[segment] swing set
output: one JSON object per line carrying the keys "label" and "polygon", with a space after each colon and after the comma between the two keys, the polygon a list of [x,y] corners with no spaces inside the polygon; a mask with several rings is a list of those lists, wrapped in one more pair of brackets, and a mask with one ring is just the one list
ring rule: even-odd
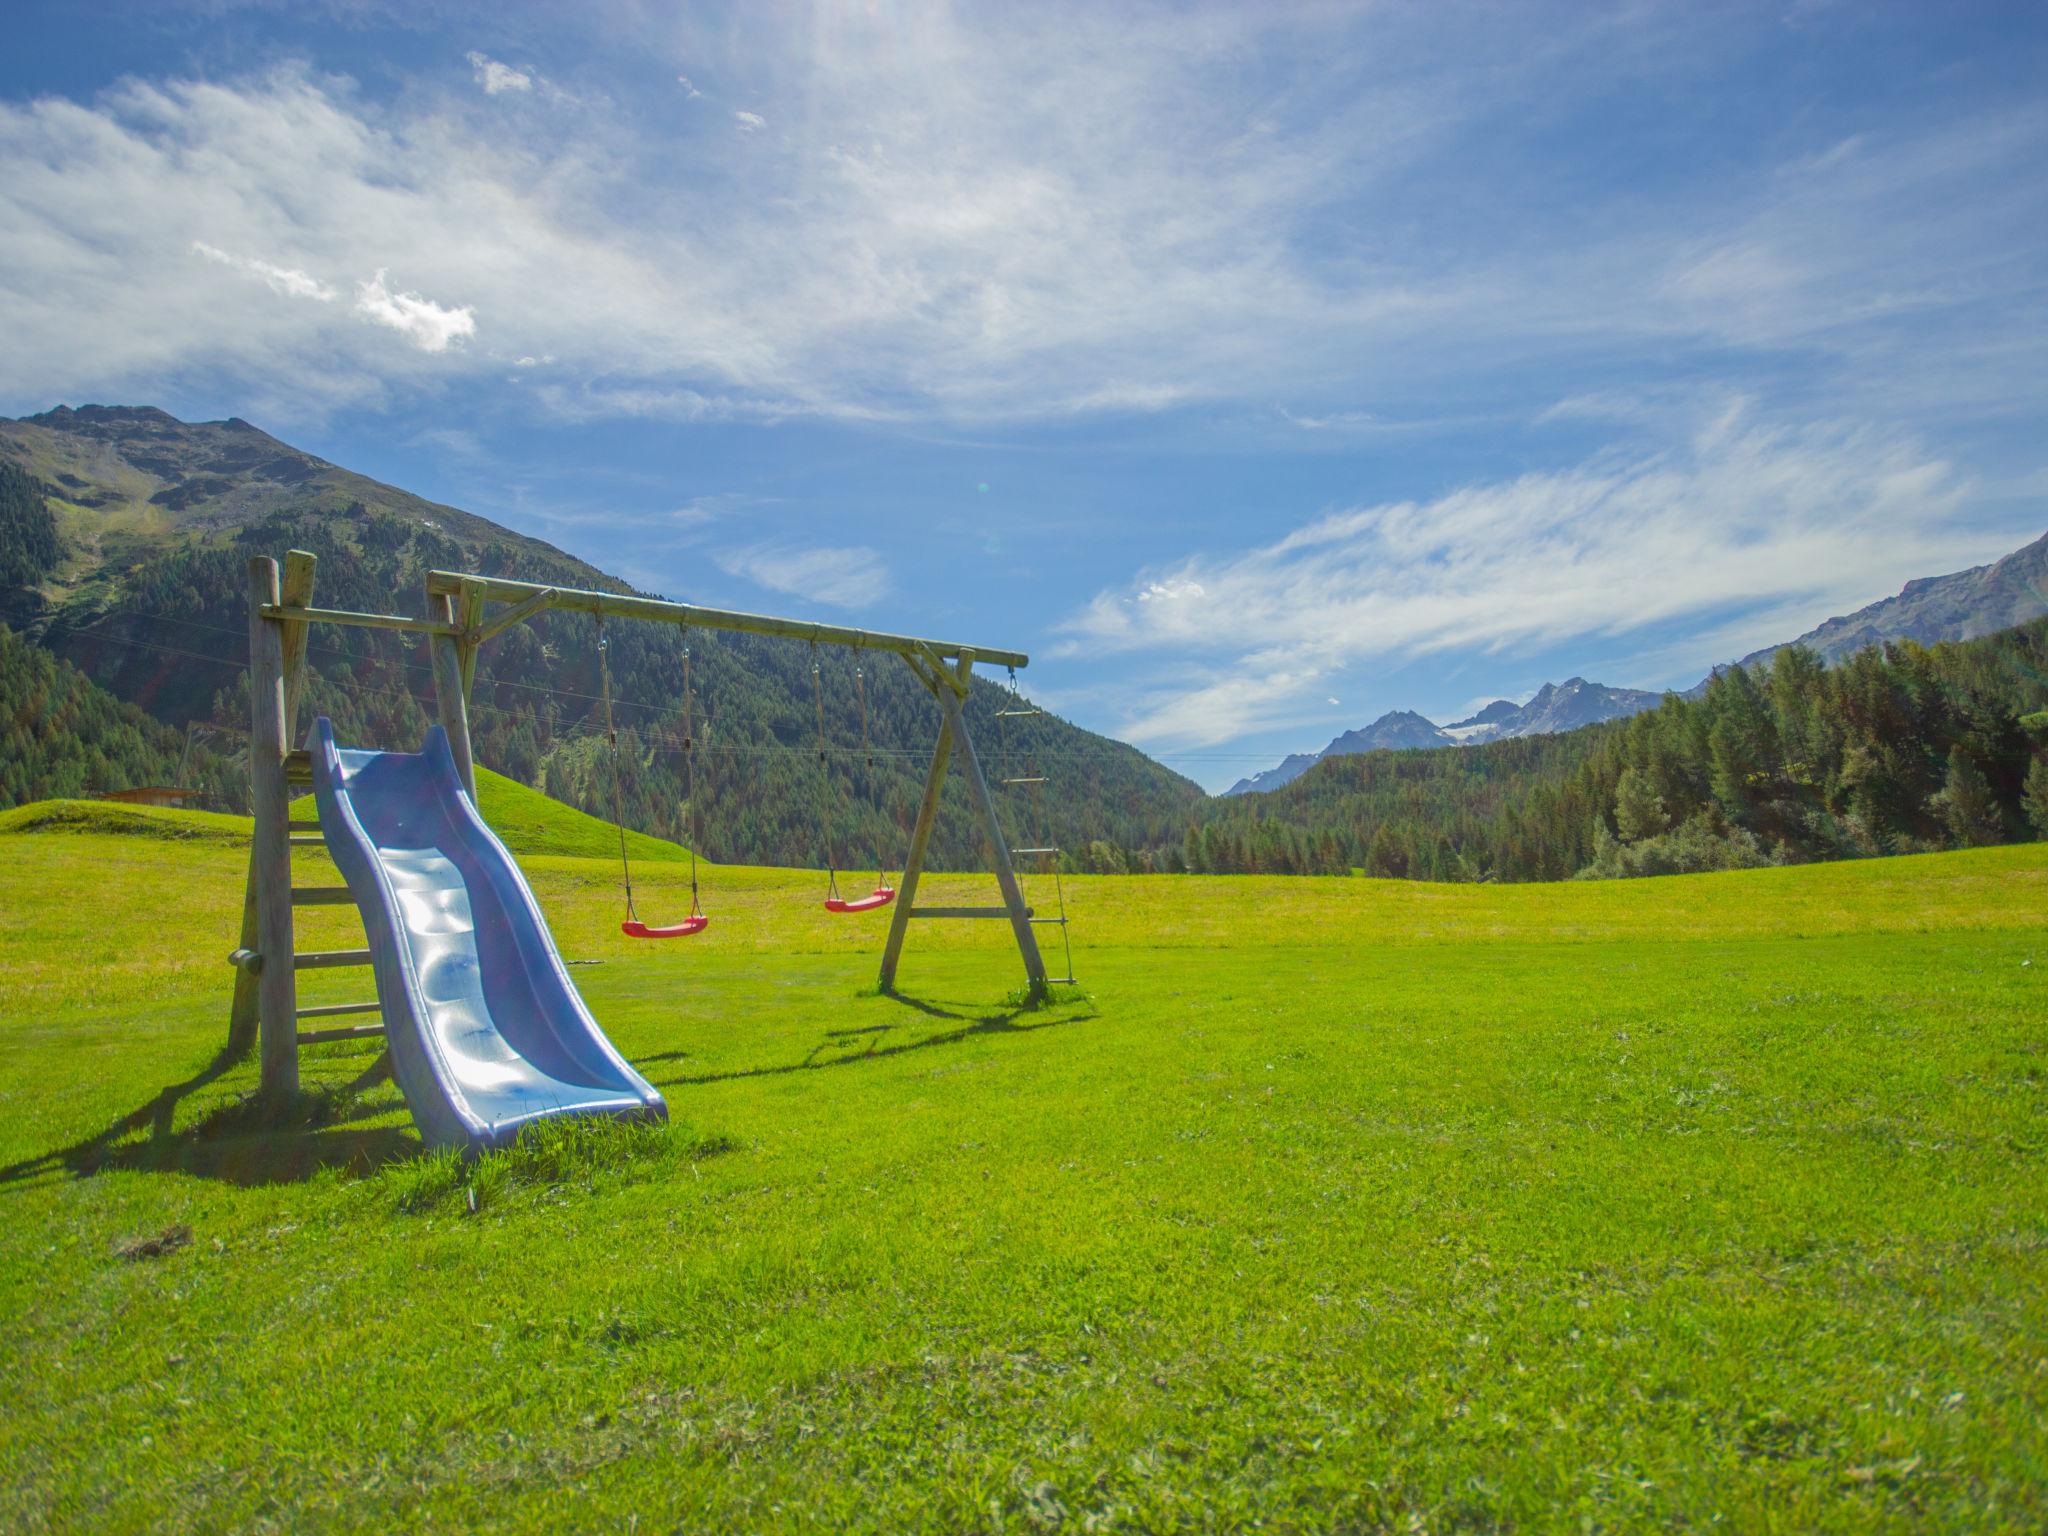
{"label": "swing set", "polygon": [[[881,868],[873,893],[847,898],[840,894],[829,817],[825,824],[828,911],[849,914],[891,909],[878,980],[881,992],[893,992],[909,924],[915,919],[991,919],[1009,922],[1033,999],[1073,977],[1048,977],[1034,927],[1067,924],[1064,910],[1040,916],[1027,904],[1012,857],[1057,858],[1054,847],[1010,847],[963,711],[977,663],[1017,669],[1029,664],[1023,653],[711,608],[621,593],[589,591],[458,572],[428,573],[426,617],[368,613],[314,606],[315,556],[294,549],[284,559],[251,558],[249,595],[253,835],[230,1024],[230,1041],[258,1039],[264,1092],[295,1091],[300,1045],[385,1036],[384,1023],[333,1024],[334,1016],[379,1013],[376,1001],[298,1008],[296,974],[303,969],[368,966],[367,948],[299,952],[295,945],[296,908],[353,902],[349,888],[295,886],[290,862],[293,845],[322,842],[321,823],[290,819],[292,788],[312,783],[310,752],[294,747],[307,682],[307,641],[314,625],[364,627],[420,636],[429,643],[437,711],[457,777],[473,805],[477,787],[467,712],[478,652],[492,639],[549,610],[584,613],[598,619],[606,731],[615,752],[607,621],[627,619],[799,640],[855,650],[864,758],[871,764],[864,663],[875,654],[899,657],[933,698],[942,718],[897,884]],[[955,754],[985,837],[1001,903],[987,906],[919,905],[916,898],[929,840]],[[690,807],[691,905],[682,921],[648,924],[634,909],[627,841],[620,822],[626,905],[623,932],[637,939],[679,938],[703,932],[710,920],[701,903],[696,870],[697,812],[693,687],[686,644],[682,683],[683,742]],[[826,755],[822,676],[813,662],[820,758]]]}

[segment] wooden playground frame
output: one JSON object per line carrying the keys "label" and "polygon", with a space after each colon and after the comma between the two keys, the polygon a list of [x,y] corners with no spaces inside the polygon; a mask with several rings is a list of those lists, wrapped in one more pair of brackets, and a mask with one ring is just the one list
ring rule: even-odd
{"label": "wooden playground frame", "polygon": [[[367,627],[423,635],[429,640],[437,712],[459,774],[473,799],[476,782],[467,713],[477,654],[484,643],[549,609],[672,624],[679,627],[783,637],[900,656],[940,706],[942,715],[878,973],[881,991],[892,993],[910,920],[917,918],[1005,918],[1011,925],[1033,1000],[1047,997],[1051,985],[1032,925],[1039,920],[1025,903],[1011,854],[1057,851],[1010,849],[962,710],[977,661],[1021,669],[1030,658],[1018,652],[616,594],[437,570],[427,575],[427,618],[313,607],[316,556],[295,549],[280,563],[264,555],[249,564],[250,767],[254,824],[240,944],[229,958],[238,970],[230,1018],[230,1042],[259,1044],[261,1086],[266,1094],[297,1091],[299,1045],[383,1035],[382,1023],[300,1028],[301,1022],[379,1012],[376,1001],[300,1009],[297,1004],[297,970],[369,965],[369,950],[294,951],[295,907],[353,904],[346,886],[293,888],[290,856],[293,845],[323,845],[318,822],[289,819],[291,789],[312,782],[308,756],[293,747],[307,678],[307,633],[315,623]],[[915,895],[954,750],[985,828],[1003,905],[994,907],[916,907]]]}

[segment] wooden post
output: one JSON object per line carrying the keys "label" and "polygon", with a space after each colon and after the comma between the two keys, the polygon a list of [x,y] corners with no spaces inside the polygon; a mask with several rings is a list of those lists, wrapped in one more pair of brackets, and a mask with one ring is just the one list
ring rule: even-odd
{"label": "wooden post", "polygon": [[298,1090],[298,1073],[288,797],[284,761],[287,752],[282,621],[264,617],[263,609],[280,601],[278,562],[258,556],[250,561],[250,663],[251,723],[249,757],[254,817],[251,870],[256,916],[256,945],[263,960],[257,978],[261,1090],[268,1095],[290,1095]]}
{"label": "wooden post", "polygon": [[893,992],[901,952],[915,900],[926,851],[937,813],[950,759],[952,739],[949,725],[941,725],[900,881],[898,896],[892,908],[892,917],[879,976],[880,991]]}
{"label": "wooden post", "polygon": [[1041,1000],[1049,994],[1048,980],[1027,907],[1011,861],[1010,852],[995,805],[965,723],[963,704],[966,698],[974,660],[973,652],[963,652],[956,663],[957,690],[950,687],[939,695],[951,735],[961,755],[963,774],[986,821],[994,869],[1023,962],[1031,997]]}
{"label": "wooden post", "polygon": [[480,632],[485,604],[485,590],[482,582],[467,577],[461,584],[456,602],[455,617],[462,634],[457,643],[461,666],[461,683],[465,702],[472,689],[476,659],[482,637]]}
{"label": "wooden post", "polygon": [[[299,744],[298,718],[306,686],[308,625],[304,620],[282,620],[281,641],[284,688],[283,723],[288,748]],[[281,603],[288,607],[304,608],[311,605],[317,556],[307,551],[291,550],[286,554],[281,591]]]}
{"label": "wooden post", "polygon": [[[466,691],[460,643],[453,634],[435,634],[430,641],[439,720],[447,736],[456,769],[473,803],[477,795],[467,714]],[[454,623],[454,600],[447,594],[432,594],[429,598],[429,619],[446,624]]]}

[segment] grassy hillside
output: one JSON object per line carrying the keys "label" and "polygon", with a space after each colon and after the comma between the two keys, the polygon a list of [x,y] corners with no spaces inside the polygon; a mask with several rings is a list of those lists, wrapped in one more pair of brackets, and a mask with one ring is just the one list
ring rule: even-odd
{"label": "grassy hillside", "polygon": [[[420,611],[429,568],[466,569],[576,587],[625,592],[625,584],[552,546],[302,454],[244,422],[185,423],[148,408],[90,407],[0,423],[0,455],[46,488],[61,543],[60,557],[18,624],[118,697],[180,727],[195,717],[244,728],[247,559],[300,546],[319,555],[318,601],[367,611]],[[601,740],[596,624],[583,616],[551,613],[483,649],[470,718],[479,758],[561,800],[604,813],[617,780],[630,826],[678,840],[691,828],[680,742],[683,649],[692,651],[701,846],[718,859],[813,865],[900,861],[939,718],[936,706],[898,661],[831,651],[820,657],[830,749],[820,763],[810,654],[802,644],[621,623],[613,628],[613,684],[625,754],[617,766]],[[1023,805],[1013,808],[1013,837],[1080,847],[1097,840],[1138,847],[1177,840],[1201,790],[1132,749],[1046,716],[1030,727],[1039,762],[1055,780],[1050,826],[1025,826]],[[391,634],[352,628],[312,636],[308,701],[346,740],[405,747],[418,741],[431,712],[431,671],[417,642]],[[981,830],[958,795],[949,797],[935,830],[934,859],[941,868],[981,863]],[[980,740],[993,750],[1001,688],[983,680],[967,708]],[[864,669],[873,752],[861,753],[855,666]],[[931,622],[907,611],[891,627],[928,632]]]}
{"label": "grassy hillside", "polygon": [[[248,816],[109,803],[104,801],[59,799],[33,802],[0,813],[0,833],[74,832],[178,841],[208,840],[247,845],[252,825]],[[620,841],[616,827],[554,800],[486,768],[477,767],[478,810],[514,854],[573,855],[609,862],[619,859]],[[687,848],[628,830],[625,844],[632,860],[663,861],[687,857]],[[298,812],[309,818],[315,814],[309,797],[298,805]]]}
{"label": "grassy hillside", "polygon": [[[2025,1530],[2047,1524],[2048,1181],[2041,1173],[2048,848],[2034,846],[1657,880],[1501,887],[1334,878],[1071,879],[1082,993],[1033,1013],[1004,1001],[1019,977],[996,924],[918,925],[898,1002],[870,993],[879,925],[826,917],[801,871],[719,869],[710,931],[682,947],[621,939],[604,862],[537,855],[527,867],[597,1018],[670,1100],[670,1132],[558,1138],[465,1171],[424,1159],[373,1048],[310,1050],[303,1111],[266,1130],[245,1107],[251,1065],[219,1060],[242,865],[233,847],[27,834],[0,857],[0,957],[14,1002],[0,1026],[0,1347],[16,1367],[0,1434],[0,1521],[13,1529],[170,1527],[923,1530]],[[352,917],[312,910],[308,942],[347,942]],[[361,979],[314,974],[307,1001],[345,1000]],[[945,876],[933,899],[986,899],[986,880]],[[672,862],[649,876],[656,901],[684,878]]]}

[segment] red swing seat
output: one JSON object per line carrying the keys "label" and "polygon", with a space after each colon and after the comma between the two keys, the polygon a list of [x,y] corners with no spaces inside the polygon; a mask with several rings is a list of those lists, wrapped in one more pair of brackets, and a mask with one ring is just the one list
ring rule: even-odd
{"label": "red swing seat", "polygon": [[628,937],[644,939],[667,939],[693,935],[703,931],[708,926],[709,916],[702,914],[695,914],[676,924],[659,926],[650,925],[637,919],[622,921],[621,932]]}
{"label": "red swing seat", "polygon": [[835,896],[828,898],[824,904],[826,911],[836,913],[858,913],[876,910],[890,905],[896,898],[896,889],[884,882],[868,896],[852,899],[846,899]]}

